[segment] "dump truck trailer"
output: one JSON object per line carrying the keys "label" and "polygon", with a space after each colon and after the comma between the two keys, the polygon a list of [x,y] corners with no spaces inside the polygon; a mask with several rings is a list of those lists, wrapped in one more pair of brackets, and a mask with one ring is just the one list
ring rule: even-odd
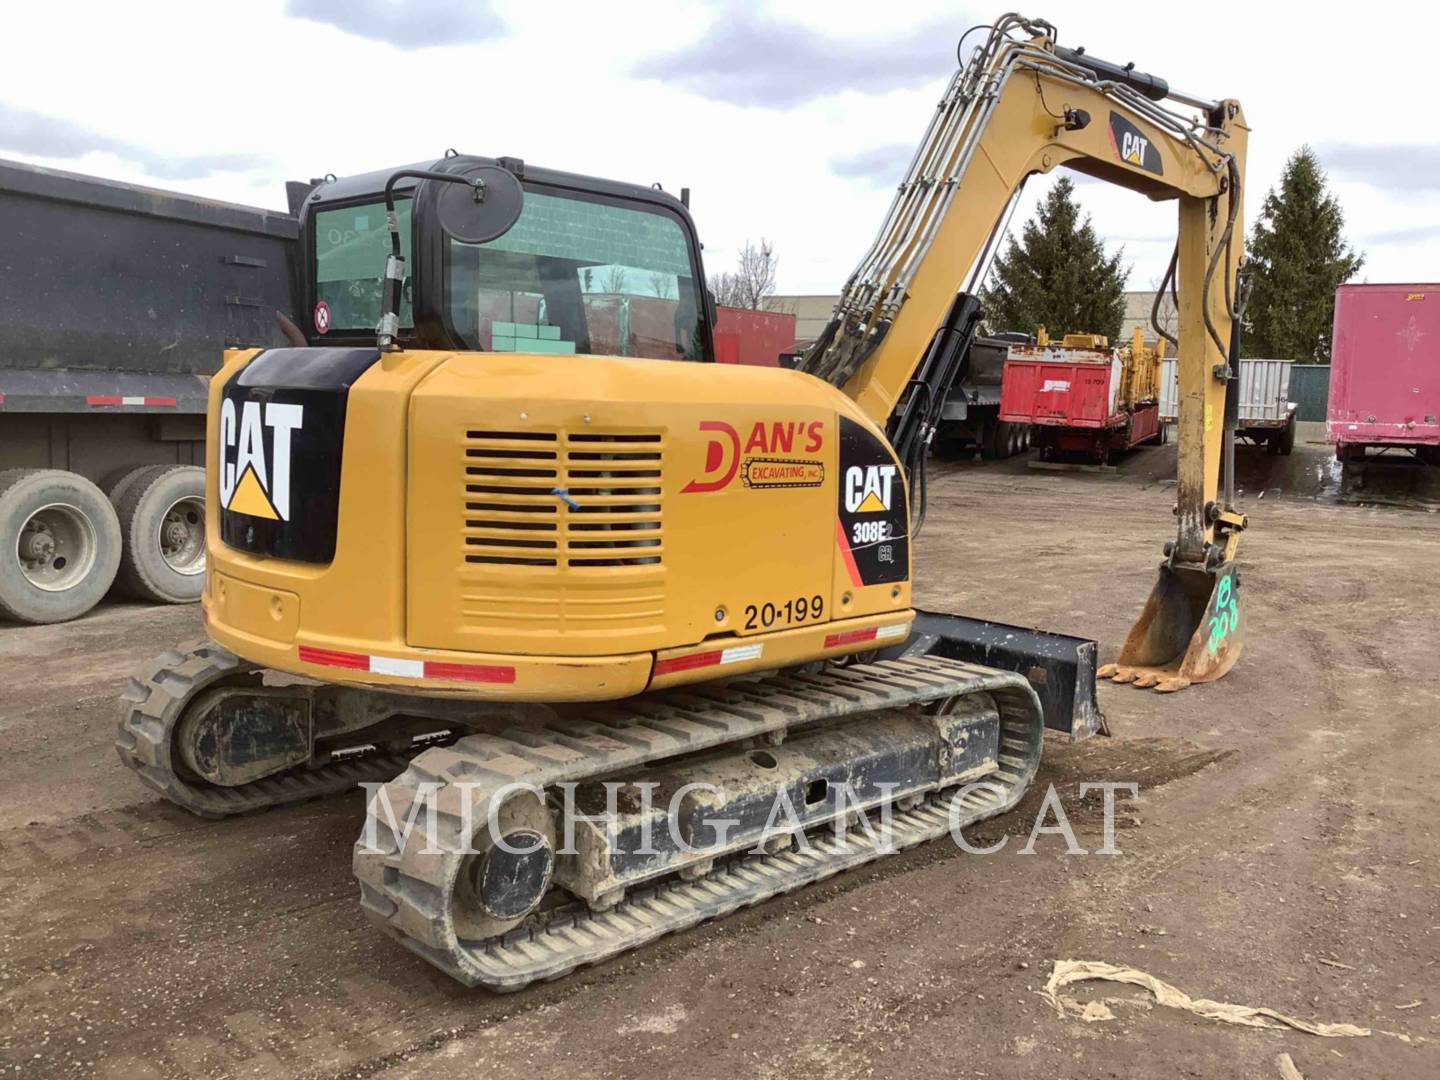
{"label": "dump truck trailer", "polygon": [[945,399],[937,436],[943,442],[972,444],[987,458],[1006,458],[1029,449],[1031,437],[1030,424],[1005,421],[1000,416],[1003,369],[1011,344],[1033,344],[1034,338],[1027,334],[1006,332],[974,339],[962,362],[960,370]]}
{"label": "dump truck trailer", "polygon": [[114,586],[132,596],[172,603],[198,600],[205,578],[203,463],[208,380],[228,346],[284,344],[274,312],[293,310],[291,254],[297,236],[295,216],[9,162],[0,162],[0,234],[6,237],[5,259],[0,260],[0,552],[17,552],[17,559],[0,559],[0,618],[50,623],[82,615]]}
{"label": "dump truck trailer", "polygon": [[1002,422],[1032,425],[1042,461],[1060,454],[1080,454],[1097,462],[1146,442],[1162,442],[1165,437],[1158,404],[1158,358],[1138,332],[1128,348],[1112,349],[1102,335],[1069,334],[1059,343],[1051,343],[1042,335],[1038,343],[1011,345],[1004,366],[999,415]]}
{"label": "dump truck trailer", "polygon": [[1408,450],[1426,464],[1440,464],[1440,284],[1343,285],[1337,290],[1333,332],[1332,367],[1327,414],[1327,440],[1336,445],[1336,457],[1343,461],[1361,460],[1368,451]]}

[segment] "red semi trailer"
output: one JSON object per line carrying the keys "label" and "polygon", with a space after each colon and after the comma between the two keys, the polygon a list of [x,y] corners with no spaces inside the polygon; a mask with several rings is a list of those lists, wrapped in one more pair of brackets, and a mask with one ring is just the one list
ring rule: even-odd
{"label": "red semi trailer", "polygon": [[1340,286],[1336,294],[1326,438],[1336,446],[1336,457],[1345,462],[1363,458],[1368,450],[1409,450],[1429,465],[1440,464],[1440,284],[1371,284]]}

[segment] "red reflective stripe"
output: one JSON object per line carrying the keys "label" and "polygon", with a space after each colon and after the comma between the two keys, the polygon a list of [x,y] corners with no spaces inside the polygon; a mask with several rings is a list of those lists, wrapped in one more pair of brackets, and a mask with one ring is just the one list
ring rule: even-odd
{"label": "red reflective stripe", "polygon": [[840,646],[875,640],[878,630],[877,626],[863,629],[851,630],[827,635],[824,642],[824,648],[832,648]]}
{"label": "red reflective stripe", "polygon": [[851,548],[846,536],[843,523],[837,518],[836,523],[836,539],[853,586],[858,587],[862,586],[862,579]]}
{"label": "red reflective stripe", "polygon": [[446,679],[473,682],[513,684],[516,680],[515,668],[508,666],[433,662],[425,661],[424,666],[424,674],[426,678]]}
{"label": "red reflective stripe", "polygon": [[[128,399],[128,404],[132,406],[159,407],[177,407],[178,399],[174,397],[162,396],[146,396],[142,397],[137,395]],[[118,395],[88,395],[86,399],[86,405],[93,407],[118,407],[127,405],[127,397]]]}
{"label": "red reflective stripe", "polygon": [[322,649],[306,646],[299,646],[299,658],[303,662],[327,666],[369,671],[370,661],[368,655]]}
{"label": "red reflective stripe", "polygon": [[654,665],[652,675],[656,676],[720,664],[722,660],[723,649],[705,652],[657,660]]}

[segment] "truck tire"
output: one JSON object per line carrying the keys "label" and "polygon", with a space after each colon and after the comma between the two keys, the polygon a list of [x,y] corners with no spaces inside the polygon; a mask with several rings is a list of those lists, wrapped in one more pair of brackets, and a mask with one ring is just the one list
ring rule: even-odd
{"label": "truck tire", "polygon": [[1275,447],[1277,452],[1281,455],[1288,456],[1292,454],[1295,445],[1296,429],[1297,424],[1293,414],[1276,440]]}
{"label": "truck tire", "polygon": [[205,473],[202,467],[157,465],[140,470],[119,482],[120,497],[116,507],[124,545],[116,586],[134,598],[164,603],[186,603],[198,601],[206,581],[205,516]]}
{"label": "truck tire", "polygon": [[995,420],[986,426],[982,451],[983,456],[992,459],[1003,459],[1011,456],[1013,449],[1013,439],[1014,425],[1005,421]]}
{"label": "truck tire", "polygon": [[130,467],[106,477],[101,486],[112,505],[117,508],[126,491],[137,477],[155,467],[152,465],[144,465],[136,467]]}
{"label": "truck tire", "polygon": [[21,469],[0,472],[0,614],[28,623],[45,624],[72,620],[88,612],[103,598],[115,578],[121,555],[121,532],[115,511],[100,489],[81,476],[66,471],[47,469]]}

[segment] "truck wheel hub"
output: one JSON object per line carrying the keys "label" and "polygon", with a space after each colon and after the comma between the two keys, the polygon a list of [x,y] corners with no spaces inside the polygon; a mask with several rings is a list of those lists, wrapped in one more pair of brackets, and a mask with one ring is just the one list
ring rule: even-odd
{"label": "truck wheel hub", "polygon": [[50,563],[55,553],[55,541],[49,533],[44,531],[35,531],[26,534],[22,539],[21,552],[22,560],[33,563],[46,564]]}
{"label": "truck wheel hub", "polygon": [[185,498],[176,502],[167,510],[160,529],[159,539],[162,558],[172,571],[187,576],[203,573],[206,567],[204,503],[201,499]]}
{"label": "truck wheel hub", "polygon": [[48,592],[60,592],[76,586],[89,574],[96,561],[98,544],[95,526],[85,514],[75,506],[55,502],[36,510],[22,528],[16,542],[16,551],[24,576],[35,587]]}

